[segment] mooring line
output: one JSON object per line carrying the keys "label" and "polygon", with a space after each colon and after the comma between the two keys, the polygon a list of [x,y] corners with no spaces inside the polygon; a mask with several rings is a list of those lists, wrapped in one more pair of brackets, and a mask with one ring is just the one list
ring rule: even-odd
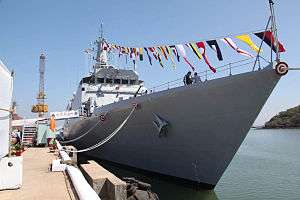
{"label": "mooring line", "polygon": [[90,151],[95,149],[101,146],[109,141],[110,141],[110,139],[114,137],[123,127],[131,116],[135,110],[137,106],[138,105],[134,106],[129,114],[121,124],[107,137],[101,141],[92,146],[79,150],[67,150],[67,149],[64,151],[76,153],[80,153]]}

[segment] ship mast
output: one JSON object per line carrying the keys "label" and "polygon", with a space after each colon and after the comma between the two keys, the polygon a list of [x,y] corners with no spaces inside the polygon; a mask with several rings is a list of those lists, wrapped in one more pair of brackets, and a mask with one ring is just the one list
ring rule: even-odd
{"label": "ship mast", "polygon": [[107,68],[108,66],[107,48],[107,43],[103,36],[103,25],[101,22],[100,29],[100,36],[95,42],[96,46],[97,44],[97,48],[96,59],[95,57],[96,62],[94,66],[94,75],[99,69],[103,68]]}

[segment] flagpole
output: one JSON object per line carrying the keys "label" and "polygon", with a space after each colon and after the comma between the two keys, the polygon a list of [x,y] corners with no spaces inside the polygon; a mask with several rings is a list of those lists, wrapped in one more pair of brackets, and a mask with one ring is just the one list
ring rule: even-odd
{"label": "flagpole", "polygon": [[280,59],[279,48],[278,40],[277,29],[275,15],[274,3],[273,0],[269,0],[269,4],[271,15],[271,29],[273,36],[274,34],[274,38],[275,42],[274,40],[276,51],[276,60],[278,63]]}
{"label": "flagpole", "polygon": [[[259,49],[257,54],[256,59],[253,66],[252,71],[254,71],[256,66],[257,61],[258,62],[260,55],[261,50],[263,43],[263,42],[265,38],[265,33],[260,44]],[[269,26],[271,20],[271,16],[270,16],[267,23],[265,30],[265,32],[266,32]],[[271,55],[272,53],[272,47],[271,49]],[[273,62],[272,60],[271,58],[271,62]]]}

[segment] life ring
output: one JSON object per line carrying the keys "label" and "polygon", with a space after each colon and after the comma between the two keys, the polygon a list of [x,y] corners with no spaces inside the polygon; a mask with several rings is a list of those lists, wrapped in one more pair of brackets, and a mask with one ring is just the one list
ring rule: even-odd
{"label": "life ring", "polygon": [[138,107],[138,103],[134,103],[136,102],[132,103],[132,106],[136,108]]}
{"label": "life ring", "polygon": [[135,107],[136,111],[137,110],[141,108],[141,105],[138,103],[135,102],[131,104],[133,105],[131,106]]}
{"label": "life ring", "polygon": [[284,62],[278,62],[275,67],[275,70],[278,75],[282,76],[287,74],[288,72],[288,64]]}
{"label": "life ring", "polygon": [[100,114],[100,121],[104,122],[106,120],[106,116],[102,114],[101,116]]}

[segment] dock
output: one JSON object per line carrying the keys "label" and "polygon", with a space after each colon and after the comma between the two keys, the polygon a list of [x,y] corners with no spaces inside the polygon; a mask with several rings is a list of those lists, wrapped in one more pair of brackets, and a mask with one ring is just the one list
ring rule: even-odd
{"label": "dock", "polygon": [[0,191],[0,200],[9,200],[13,199],[24,200],[41,200],[39,199],[48,200],[59,199],[68,200],[72,200],[76,199],[75,193],[73,192],[70,180],[68,176],[63,172],[50,172],[49,167],[52,162],[52,160],[57,159],[57,154],[54,153],[50,153],[49,148],[28,148],[23,154],[23,183],[21,189],[12,190],[8,190]]}

